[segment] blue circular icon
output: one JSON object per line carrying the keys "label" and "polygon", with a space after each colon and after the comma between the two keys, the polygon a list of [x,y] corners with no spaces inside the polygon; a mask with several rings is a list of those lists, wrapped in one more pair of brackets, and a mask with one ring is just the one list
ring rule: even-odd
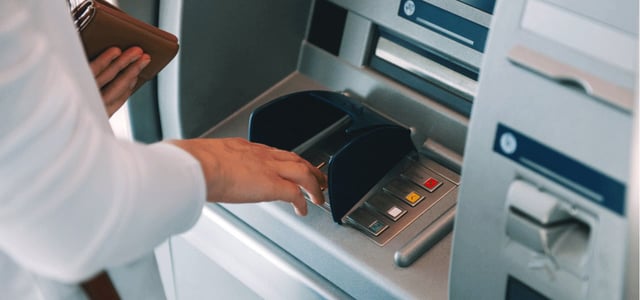
{"label": "blue circular icon", "polygon": [[405,14],[409,16],[413,15],[415,12],[415,3],[411,0],[409,0],[405,2],[403,8]]}
{"label": "blue circular icon", "polygon": [[503,152],[506,154],[510,155],[514,153],[517,149],[517,140],[515,136],[511,133],[510,132],[506,132],[501,135],[500,140],[500,146]]}

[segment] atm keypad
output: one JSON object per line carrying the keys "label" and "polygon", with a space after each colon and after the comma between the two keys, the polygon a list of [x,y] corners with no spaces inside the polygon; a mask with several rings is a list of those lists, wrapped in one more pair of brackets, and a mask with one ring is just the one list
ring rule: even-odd
{"label": "atm keypad", "polygon": [[[379,245],[383,245],[427,211],[446,194],[453,189],[456,185],[430,169],[425,168],[412,158],[405,158],[403,163],[387,174],[362,200],[342,221],[358,229]],[[306,150],[300,155],[327,175],[328,167],[331,156],[335,153],[334,145],[337,142],[332,140],[323,142]],[[331,207],[328,188],[323,191],[326,201],[321,207],[330,213]],[[338,141],[341,137],[334,137]]]}
{"label": "atm keypad", "polygon": [[[325,210],[336,223],[354,227],[378,245],[382,246],[413,224],[423,224],[414,226],[428,226],[455,204],[455,196],[451,192],[459,183],[459,175],[418,152],[412,143],[410,130],[392,122],[356,100],[352,103],[342,94],[324,98],[325,92],[314,92],[299,99],[303,101],[310,101],[307,108],[303,102],[296,103],[304,106],[292,106],[291,112],[301,107],[321,113],[308,120],[315,122],[307,127],[302,123],[299,132],[291,133],[291,138],[301,139],[307,135],[313,135],[290,150],[308,161],[328,177],[328,185],[323,191],[325,202],[320,207]],[[301,93],[284,98],[270,109],[262,109],[254,112],[266,117],[252,119],[252,127],[257,126],[254,121],[267,122],[278,118],[283,104],[289,101],[297,101]],[[281,132],[275,132],[273,137],[266,136],[261,139],[271,139],[275,142],[279,141]],[[326,112],[328,120],[320,122],[317,117]],[[325,104],[333,107],[320,108]],[[323,130],[321,125],[328,125]],[[333,124],[323,124],[327,121]]]}
{"label": "atm keypad", "polygon": [[[386,175],[368,194],[364,196],[361,204],[345,217],[347,223],[357,228],[379,245],[382,246],[403,230],[424,213],[428,211],[456,187],[456,184],[429,168],[425,167],[417,161],[409,158]],[[444,205],[450,205],[449,199]]]}

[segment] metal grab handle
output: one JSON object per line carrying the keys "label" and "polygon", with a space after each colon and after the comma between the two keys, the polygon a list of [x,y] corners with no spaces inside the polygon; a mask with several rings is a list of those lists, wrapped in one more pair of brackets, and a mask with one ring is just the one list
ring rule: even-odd
{"label": "metal grab handle", "polygon": [[449,210],[400,249],[394,253],[394,262],[400,267],[408,267],[435,245],[450,232],[452,231],[454,224],[454,220],[456,209],[454,207],[449,209]]}

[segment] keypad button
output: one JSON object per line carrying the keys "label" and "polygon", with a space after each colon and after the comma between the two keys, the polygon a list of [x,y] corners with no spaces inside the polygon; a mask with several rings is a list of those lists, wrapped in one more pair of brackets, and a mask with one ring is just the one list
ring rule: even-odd
{"label": "keypad button", "polygon": [[375,235],[379,235],[382,231],[388,227],[387,225],[382,222],[378,220],[376,220],[368,226],[368,229]]}
{"label": "keypad button", "polygon": [[415,206],[425,199],[424,191],[420,190],[413,184],[405,180],[399,179],[395,179],[385,186],[384,190],[407,203],[412,206]]}
{"label": "keypad button", "polygon": [[405,213],[406,213],[406,210],[404,210],[394,205],[394,206],[388,209],[385,213],[389,216],[395,221]]}
{"label": "keypad button", "polygon": [[422,185],[427,191],[432,192],[436,190],[441,184],[442,186],[442,182],[432,177],[429,177],[428,179],[424,181]]}
{"label": "keypad button", "polygon": [[407,194],[402,199],[408,202],[413,205],[417,204],[419,202],[424,199],[424,196],[413,191],[412,191]]}
{"label": "keypad button", "polygon": [[394,221],[396,221],[404,215],[407,211],[398,205],[399,203],[390,195],[383,191],[381,191],[371,197],[366,203],[385,216]]}
{"label": "keypad button", "polygon": [[361,206],[347,216],[347,221],[352,224],[360,228],[365,230],[375,236],[379,235],[390,226],[381,220],[364,206]]}
{"label": "keypad button", "polygon": [[430,170],[420,167],[416,166],[412,166],[404,171],[403,174],[407,179],[429,192],[433,192],[442,185],[443,181],[442,179]]}

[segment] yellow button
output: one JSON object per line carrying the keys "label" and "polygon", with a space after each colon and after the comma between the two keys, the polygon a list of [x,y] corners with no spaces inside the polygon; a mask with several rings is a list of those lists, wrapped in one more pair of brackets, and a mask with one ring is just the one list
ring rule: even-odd
{"label": "yellow button", "polygon": [[419,194],[416,194],[418,193],[411,191],[413,192],[411,192],[405,196],[405,199],[410,202],[413,203],[415,203],[419,201],[424,197]]}

